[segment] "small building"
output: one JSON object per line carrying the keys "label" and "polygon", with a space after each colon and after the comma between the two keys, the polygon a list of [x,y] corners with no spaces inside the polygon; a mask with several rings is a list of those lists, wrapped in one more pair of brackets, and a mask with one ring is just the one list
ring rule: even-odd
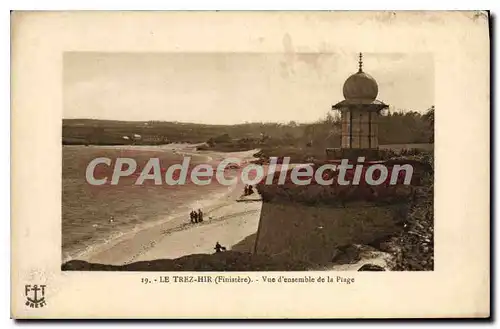
{"label": "small building", "polygon": [[363,71],[362,55],[360,52],[358,72],[350,76],[345,82],[343,86],[343,94],[345,99],[332,106],[332,110],[336,110],[340,112],[341,116],[341,147],[339,155],[344,156],[365,156],[376,155],[378,148],[378,121],[380,113],[383,109],[388,108],[388,105],[377,99],[378,93],[378,85],[375,79],[371,76]]}

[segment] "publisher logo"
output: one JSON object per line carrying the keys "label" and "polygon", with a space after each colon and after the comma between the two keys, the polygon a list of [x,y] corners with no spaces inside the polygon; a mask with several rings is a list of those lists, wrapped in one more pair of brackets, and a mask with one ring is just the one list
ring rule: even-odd
{"label": "publisher logo", "polygon": [[25,305],[30,307],[33,308],[40,308],[45,306],[46,304],[45,297],[44,297],[46,285],[25,285],[25,290],[26,300],[27,298]]}

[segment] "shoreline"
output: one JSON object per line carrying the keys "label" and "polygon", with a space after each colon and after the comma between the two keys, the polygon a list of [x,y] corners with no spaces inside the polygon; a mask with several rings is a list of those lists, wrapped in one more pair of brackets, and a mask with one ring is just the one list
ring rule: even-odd
{"label": "shoreline", "polygon": [[[178,232],[189,231],[198,227],[204,227],[214,222],[208,217],[213,217],[212,212],[236,202],[233,194],[235,194],[238,186],[236,185],[227,195],[222,198],[215,200],[205,207],[204,213],[206,218],[203,223],[193,224],[189,223],[188,213],[178,214],[174,215],[165,221],[153,224],[149,227],[143,228],[135,232],[131,232],[115,240],[113,244],[105,248],[89,254],[84,257],[80,257],[76,259],[92,262],[119,265],[127,264],[139,260],[142,255],[154,248],[164,239],[173,234]],[[166,255],[159,258],[168,258]],[[189,251],[184,254],[190,254]]]}
{"label": "shoreline", "polygon": [[[215,226],[219,227],[227,220],[235,216],[239,216],[250,210],[240,209],[242,205],[237,205],[237,199],[241,196],[244,186],[239,179],[235,184],[224,187],[221,192],[216,192],[216,196],[207,197],[207,193],[201,193],[197,201],[188,201],[186,207],[202,208],[206,217],[204,223],[194,224],[189,223],[188,212],[179,209],[166,218],[122,234],[101,243],[92,245],[86,250],[74,256],[63,257],[62,263],[72,260],[80,260],[118,265],[130,263],[141,259],[142,255],[151,251],[158,244],[167,237],[180,232],[191,231],[197,232],[188,235],[204,236],[202,232],[207,230],[213,235],[224,235],[220,229],[213,230]],[[240,158],[242,162],[254,159],[253,154],[257,151],[253,150],[232,153],[195,151],[195,146],[181,144],[178,149],[174,144],[162,148],[184,156],[191,156],[204,157],[205,161],[214,162],[229,156]],[[182,243],[183,247],[177,247],[176,255],[184,255],[193,254],[190,250],[194,248],[207,252],[212,252],[215,241],[209,245],[208,241],[199,242],[190,247],[188,242]],[[260,204],[254,203],[250,212],[256,214],[260,211]],[[245,222],[246,227],[244,231],[253,230],[253,225]],[[159,258],[167,258],[168,253],[159,252]],[[228,242],[221,241],[221,243],[231,244],[234,239],[225,238]],[[247,233],[243,232],[238,235],[244,235],[242,239],[256,231]],[[255,230],[260,216],[253,215],[256,219]],[[161,148],[153,147],[155,151]],[[249,220],[243,214],[244,220]],[[179,249],[186,250],[181,253]],[[189,236],[185,239],[190,240]]]}

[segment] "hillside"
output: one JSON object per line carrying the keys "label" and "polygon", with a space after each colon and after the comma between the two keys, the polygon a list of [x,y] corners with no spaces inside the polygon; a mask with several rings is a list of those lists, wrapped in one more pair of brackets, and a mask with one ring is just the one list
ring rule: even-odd
{"label": "hillside", "polygon": [[[123,145],[127,144],[146,145],[166,144],[171,142],[208,143],[210,148],[226,151],[248,150],[263,145],[270,147],[292,146],[299,147],[306,147],[323,150],[327,147],[340,147],[340,117],[328,113],[326,117],[311,123],[297,123],[292,121],[288,123],[267,123],[259,122],[229,125],[218,125],[160,121],[127,121],[84,119],[63,119],[62,126],[62,144],[101,145]],[[379,144],[399,144],[428,143],[433,141],[433,108],[426,115],[411,111],[390,113],[380,117],[379,126]]]}

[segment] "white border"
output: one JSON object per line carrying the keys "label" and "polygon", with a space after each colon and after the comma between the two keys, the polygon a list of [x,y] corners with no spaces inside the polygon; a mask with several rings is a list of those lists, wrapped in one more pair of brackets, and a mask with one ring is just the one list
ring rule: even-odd
{"label": "white border", "polygon": [[[421,9],[429,10],[434,9],[490,9],[495,13],[500,12],[500,2],[479,0],[473,2],[469,1],[438,2],[434,0],[424,0],[411,4],[399,1],[354,1],[334,3],[327,1],[309,0],[305,2],[289,1],[279,4],[264,0],[244,1],[212,1],[208,3],[204,1],[172,1],[159,7],[157,2],[149,0],[135,1],[126,0],[118,1],[90,0],[78,2],[72,2],[52,0],[43,2],[32,0],[19,0],[15,1],[4,1],[0,4],[2,11],[0,17],[4,28],[0,34],[2,48],[2,85],[4,108],[0,113],[1,134],[0,141],[3,159],[0,163],[1,172],[10,178],[10,86],[10,80],[6,80],[10,73],[10,19],[9,10],[13,9],[20,10],[68,10],[83,9],[106,10],[151,10],[212,9],[238,10],[247,9],[315,10],[324,9],[334,10],[359,9],[392,9],[396,10]],[[10,259],[10,243],[9,239],[10,225],[10,184],[2,184],[2,190],[0,199],[2,212],[4,216],[2,235],[3,241],[2,255],[4,259]],[[10,266],[4,266],[2,273],[3,284],[1,304],[3,322],[1,327],[11,327],[16,324],[12,321],[4,321],[9,318],[10,300]],[[494,134],[495,145],[499,146],[498,133]],[[497,193],[494,203],[499,204],[500,198]],[[495,44],[498,44],[498,31],[495,35]],[[497,113],[495,123],[499,126],[499,117]],[[498,84],[492,93],[498,94]],[[70,326],[65,323],[58,326],[62,327]],[[495,232],[498,236],[498,223]],[[495,184],[499,181],[497,174]],[[496,53],[494,59],[499,60]],[[141,323],[132,325],[139,327]],[[72,325],[83,326],[81,323]],[[121,324],[109,324],[117,326]],[[378,325],[385,325],[383,322]]]}

